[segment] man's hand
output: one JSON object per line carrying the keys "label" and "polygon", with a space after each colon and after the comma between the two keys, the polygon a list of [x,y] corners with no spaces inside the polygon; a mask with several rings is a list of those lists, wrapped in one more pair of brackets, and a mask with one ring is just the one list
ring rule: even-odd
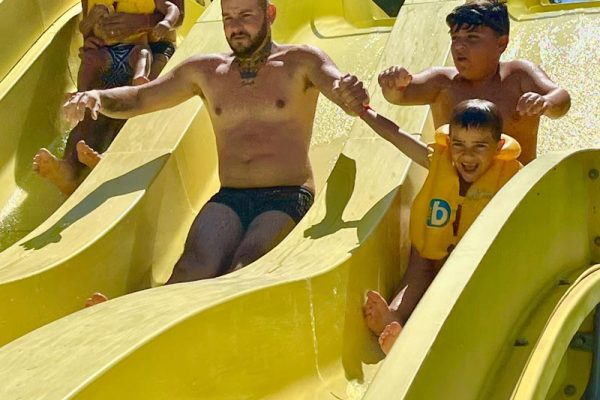
{"label": "man's hand", "polygon": [[354,114],[359,115],[363,112],[365,107],[369,105],[370,100],[369,95],[362,82],[354,75],[347,74],[334,82],[334,86],[333,93],[340,101],[343,104]]}
{"label": "man's hand", "polygon": [[165,38],[172,29],[172,28],[169,22],[165,21],[161,21],[156,25],[155,26],[152,31],[152,37],[157,39],[159,40]]}
{"label": "man's hand", "polygon": [[413,78],[409,71],[402,67],[397,66],[393,66],[384,71],[380,74],[378,78],[379,84],[383,89],[397,89],[402,90],[406,88],[411,82]]}
{"label": "man's hand", "polygon": [[529,92],[522,95],[518,102],[516,110],[518,111],[521,116],[542,116],[551,105],[549,101],[543,96],[537,93]]}
{"label": "man's hand", "polygon": [[77,124],[85,118],[86,109],[90,109],[92,117],[95,121],[98,117],[98,113],[101,108],[101,100],[97,90],[91,90],[91,91],[75,93],[63,106],[63,111],[66,119],[73,125]]}

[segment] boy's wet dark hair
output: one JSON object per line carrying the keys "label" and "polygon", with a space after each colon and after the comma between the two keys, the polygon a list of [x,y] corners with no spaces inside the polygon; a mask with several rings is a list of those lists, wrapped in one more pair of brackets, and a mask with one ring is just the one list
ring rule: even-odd
{"label": "boy's wet dark hair", "polygon": [[503,121],[499,111],[495,105],[489,101],[477,99],[472,99],[461,102],[454,108],[452,120],[450,122],[450,130],[454,126],[468,129],[472,128],[481,129],[489,129],[493,138],[496,142],[501,139]]}
{"label": "boy's wet dark hair", "polygon": [[446,22],[452,32],[456,32],[462,29],[473,30],[480,26],[486,26],[493,30],[499,36],[508,35],[510,26],[507,8],[504,2],[500,0],[475,0],[466,3],[455,8],[446,18]]}

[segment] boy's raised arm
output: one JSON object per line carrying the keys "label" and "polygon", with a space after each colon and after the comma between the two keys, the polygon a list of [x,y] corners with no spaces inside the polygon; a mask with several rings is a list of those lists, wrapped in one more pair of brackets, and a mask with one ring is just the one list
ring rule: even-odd
{"label": "boy's raised arm", "polygon": [[514,61],[517,69],[524,73],[524,77],[521,81],[522,91],[525,92],[518,102],[517,107],[517,111],[523,115],[545,115],[554,119],[559,118],[566,114],[570,107],[571,101],[569,93],[552,81],[540,67],[528,61]]}
{"label": "boy's raised arm", "polygon": [[422,105],[434,103],[444,83],[449,81],[449,77],[446,68],[440,67],[429,68],[413,76],[405,67],[393,66],[382,72],[379,76],[379,82],[384,96],[389,103],[400,105]]}
{"label": "boy's raised arm", "polygon": [[402,130],[393,122],[379,114],[371,108],[366,108],[361,114],[361,118],[379,135],[394,145],[408,157],[418,164],[425,168],[429,168],[429,152],[427,146],[417,138]]}
{"label": "boy's raised arm", "polygon": [[350,75],[345,75],[334,82],[334,97],[338,99],[338,102],[344,104],[352,112],[360,116],[375,132],[394,145],[407,156],[420,165],[428,169],[429,165],[429,152],[426,145],[416,138],[400,129],[395,123],[380,115],[368,106],[364,105],[368,97],[365,98],[364,90],[361,85],[357,86],[358,81],[357,77]]}

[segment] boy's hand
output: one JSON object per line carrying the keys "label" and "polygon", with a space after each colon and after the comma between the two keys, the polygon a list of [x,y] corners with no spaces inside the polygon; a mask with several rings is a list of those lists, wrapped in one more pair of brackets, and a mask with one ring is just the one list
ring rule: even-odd
{"label": "boy's hand", "polygon": [[364,107],[370,103],[369,95],[362,82],[354,75],[347,74],[334,82],[334,87],[333,91],[335,95],[350,111],[358,115],[364,111]]}
{"label": "boy's hand", "polygon": [[402,67],[397,66],[393,66],[382,72],[379,76],[378,80],[380,86],[384,89],[397,89],[402,90],[408,86],[411,82],[413,77],[409,71]]}
{"label": "boy's hand", "polygon": [[96,120],[101,107],[101,101],[97,91],[93,90],[91,91],[75,93],[63,106],[63,110],[65,117],[73,126],[84,119],[86,111],[86,109],[90,109],[92,118]]}
{"label": "boy's hand", "polygon": [[518,102],[517,106],[517,110],[521,116],[539,116],[543,115],[550,105],[550,102],[543,96],[537,93],[529,92],[522,95]]}
{"label": "boy's hand", "polygon": [[161,39],[168,35],[168,34],[172,29],[171,25],[168,22],[164,21],[160,21],[153,29],[152,33],[152,37],[157,39]]}

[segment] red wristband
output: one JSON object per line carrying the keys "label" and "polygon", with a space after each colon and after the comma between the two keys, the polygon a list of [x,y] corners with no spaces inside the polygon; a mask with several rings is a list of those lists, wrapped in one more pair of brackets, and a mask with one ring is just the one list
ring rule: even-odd
{"label": "red wristband", "polygon": [[363,109],[358,116],[361,118],[365,116],[369,110],[373,110],[372,109],[370,105],[365,105],[364,104]]}

